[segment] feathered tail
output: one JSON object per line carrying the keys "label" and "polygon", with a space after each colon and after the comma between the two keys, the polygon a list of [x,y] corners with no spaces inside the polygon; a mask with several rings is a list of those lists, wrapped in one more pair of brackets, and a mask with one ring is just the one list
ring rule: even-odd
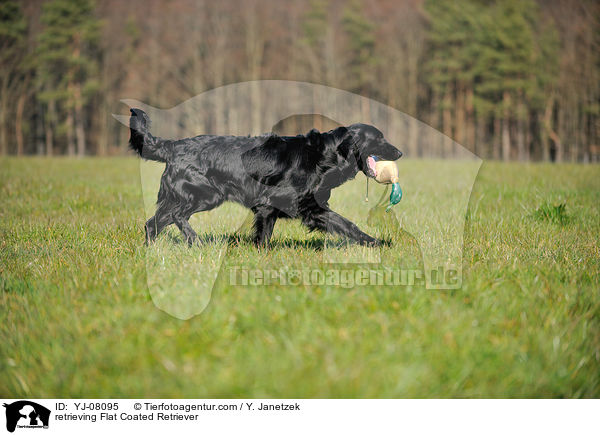
{"label": "feathered tail", "polygon": [[130,120],[130,136],[129,145],[131,149],[138,153],[138,155],[144,159],[162,162],[167,162],[169,151],[166,141],[160,138],[153,136],[150,132],[150,120],[147,114],[140,109],[132,108]]}

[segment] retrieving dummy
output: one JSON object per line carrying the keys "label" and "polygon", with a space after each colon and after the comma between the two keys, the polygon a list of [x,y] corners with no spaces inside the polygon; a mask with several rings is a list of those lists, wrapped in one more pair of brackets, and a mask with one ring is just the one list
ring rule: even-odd
{"label": "retrieving dummy", "polygon": [[389,200],[389,204],[385,210],[389,212],[392,206],[400,202],[402,198],[402,191],[398,179],[398,168],[394,161],[378,160],[371,156],[366,160],[370,168],[375,174],[375,180],[381,184],[392,184],[392,191]]}

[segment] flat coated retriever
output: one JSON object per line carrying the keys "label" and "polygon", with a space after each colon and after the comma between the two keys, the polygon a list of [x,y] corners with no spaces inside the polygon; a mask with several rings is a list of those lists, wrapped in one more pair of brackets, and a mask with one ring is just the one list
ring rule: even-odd
{"label": "flat coated retriever", "polygon": [[188,221],[192,214],[213,209],[225,201],[234,201],[254,211],[254,242],[257,246],[268,245],[277,218],[299,218],[311,230],[319,230],[344,236],[364,245],[378,246],[382,242],[363,232],[354,224],[330,209],[328,203],[332,189],[355,177],[360,170],[368,177],[374,178],[373,157],[383,160],[396,160],[403,156],[401,152],[385,140],[383,134],[372,125],[356,124],[321,133],[314,129],[304,136],[279,136],[271,134],[252,137],[204,135],[178,140],[171,140],[155,137],[150,132],[150,118],[141,109],[131,109],[130,126],[130,145],[142,158],[166,163],[159,190],[156,213],[145,225],[147,243],[152,242],[165,227],[173,223],[177,225],[186,241],[191,244],[198,238]]}

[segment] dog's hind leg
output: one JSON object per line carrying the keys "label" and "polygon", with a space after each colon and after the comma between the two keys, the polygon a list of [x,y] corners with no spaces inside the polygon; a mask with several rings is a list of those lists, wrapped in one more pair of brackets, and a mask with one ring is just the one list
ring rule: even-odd
{"label": "dog's hind leg", "polygon": [[268,246],[270,239],[272,235],[275,223],[277,219],[277,211],[269,207],[261,208],[263,207],[253,210],[255,212],[254,231],[254,237],[253,241],[256,246]]}
{"label": "dog's hind leg", "polygon": [[207,184],[200,184],[197,180],[195,185],[189,184],[185,186],[185,191],[187,195],[192,195],[186,197],[178,208],[173,214],[173,220],[180,230],[186,242],[191,246],[197,241],[197,235],[191,226],[188,221],[195,212],[208,211],[216,207],[222,203],[224,199],[220,193]]}

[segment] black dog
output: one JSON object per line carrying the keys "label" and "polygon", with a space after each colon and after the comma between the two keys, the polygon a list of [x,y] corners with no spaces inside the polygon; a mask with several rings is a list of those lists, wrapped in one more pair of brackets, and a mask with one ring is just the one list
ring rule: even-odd
{"label": "black dog", "polygon": [[196,212],[211,210],[227,200],[237,202],[252,210],[255,215],[255,245],[268,245],[277,218],[300,218],[307,227],[341,235],[365,245],[379,245],[380,241],[364,233],[354,224],[331,210],[327,204],[332,189],[355,177],[359,170],[372,179],[376,175],[366,159],[373,157],[385,160],[396,160],[403,156],[401,152],[385,140],[382,133],[373,126],[358,123],[322,134],[313,129],[308,134],[291,137],[268,135],[252,137],[203,135],[179,140],[169,140],[155,137],[149,132],[150,121],[146,113],[138,109],[131,109],[130,126],[130,145],[142,158],[166,163],[159,190],[156,213],[146,224],[146,241],[151,242],[169,224],[176,224],[189,244],[193,244],[197,236],[187,220]]}

